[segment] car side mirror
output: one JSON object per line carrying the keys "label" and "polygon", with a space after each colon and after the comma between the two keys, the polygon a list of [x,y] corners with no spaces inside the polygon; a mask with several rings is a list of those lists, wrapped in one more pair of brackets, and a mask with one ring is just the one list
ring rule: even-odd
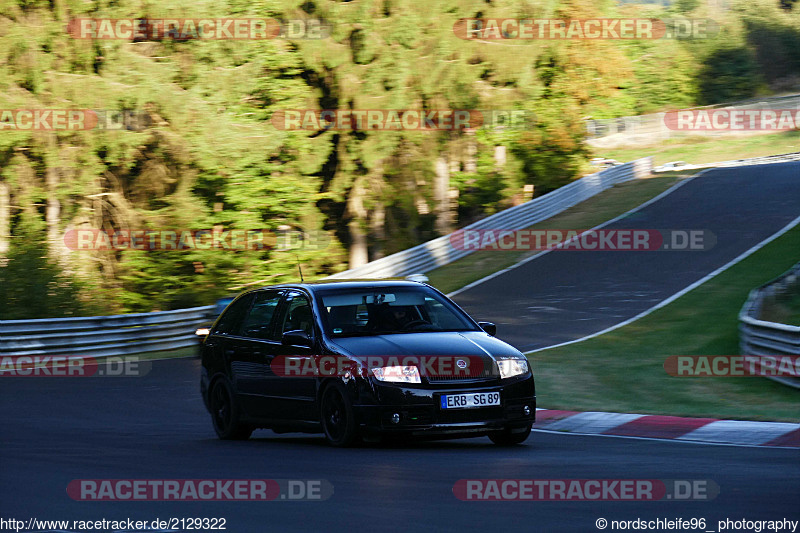
{"label": "car side mirror", "polygon": [[497,328],[496,324],[495,324],[491,322],[478,322],[478,325],[487,333],[492,336],[496,335]]}
{"label": "car side mirror", "polygon": [[281,340],[282,345],[295,346],[299,346],[311,348],[313,344],[311,337],[303,330],[291,330],[283,333]]}

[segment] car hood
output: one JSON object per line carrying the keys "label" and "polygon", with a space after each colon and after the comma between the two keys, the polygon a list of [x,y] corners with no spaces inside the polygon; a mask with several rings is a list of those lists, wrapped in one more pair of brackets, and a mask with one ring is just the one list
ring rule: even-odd
{"label": "car hood", "polygon": [[337,338],[329,342],[333,348],[345,355],[358,357],[377,356],[404,356],[408,355],[425,356],[508,356],[521,356],[520,352],[504,342],[483,332],[421,332],[397,334]]}

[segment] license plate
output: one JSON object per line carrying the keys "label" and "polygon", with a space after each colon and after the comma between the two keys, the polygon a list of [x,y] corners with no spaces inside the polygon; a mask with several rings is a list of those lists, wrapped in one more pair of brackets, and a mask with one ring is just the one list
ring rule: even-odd
{"label": "license plate", "polygon": [[440,398],[440,404],[442,409],[451,409],[470,408],[494,406],[500,405],[500,392],[486,392],[484,393],[473,393],[442,395]]}

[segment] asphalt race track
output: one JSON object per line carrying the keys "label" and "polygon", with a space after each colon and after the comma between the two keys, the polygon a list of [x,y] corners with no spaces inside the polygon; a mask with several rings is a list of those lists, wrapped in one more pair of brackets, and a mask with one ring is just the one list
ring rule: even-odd
{"label": "asphalt race track", "polygon": [[717,238],[716,244],[708,250],[696,251],[553,251],[457,294],[453,299],[476,319],[494,321],[498,326],[498,336],[524,352],[580,338],[615,325],[639,314],[702,278],[777,232],[800,215],[800,162],[712,170],[691,180],[659,200],[628,216],[605,227],[612,229],[708,230]]}
{"label": "asphalt race track", "polygon": [[[706,518],[711,532],[717,530],[716,520],[799,519],[800,463],[796,449],[713,446],[649,440],[534,433],[524,446],[498,450],[487,438],[337,450],[327,446],[321,437],[257,432],[249,442],[225,442],[217,440],[197,392],[198,359],[158,361],[146,377],[88,378],[3,378],[0,399],[4,414],[0,477],[0,514],[5,517],[71,520],[130,519],[149,520],[172,517],[226,517],[228,532],[302,531],[596,531],[595,520]],[[458,501],[452,491],[455,481],[472,478],[549,479],[675,479],[712,480],[721,487],[719,495],[712,501],[536,502]],[[325,479],[334,486],[334,495],[325,501],[197,502],[73,501],[65,490],[72,479],[138,479]]]}

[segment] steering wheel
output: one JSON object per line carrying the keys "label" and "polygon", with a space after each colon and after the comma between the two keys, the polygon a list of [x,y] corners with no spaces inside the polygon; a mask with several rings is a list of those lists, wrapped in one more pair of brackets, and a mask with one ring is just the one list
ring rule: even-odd
{"label": "steering wheel", "polygon": [[421,325],[431,325],[431,323],[425,320],[419,319],[414,319],[402,326],[401,330],[406,330],[414,328]]}

